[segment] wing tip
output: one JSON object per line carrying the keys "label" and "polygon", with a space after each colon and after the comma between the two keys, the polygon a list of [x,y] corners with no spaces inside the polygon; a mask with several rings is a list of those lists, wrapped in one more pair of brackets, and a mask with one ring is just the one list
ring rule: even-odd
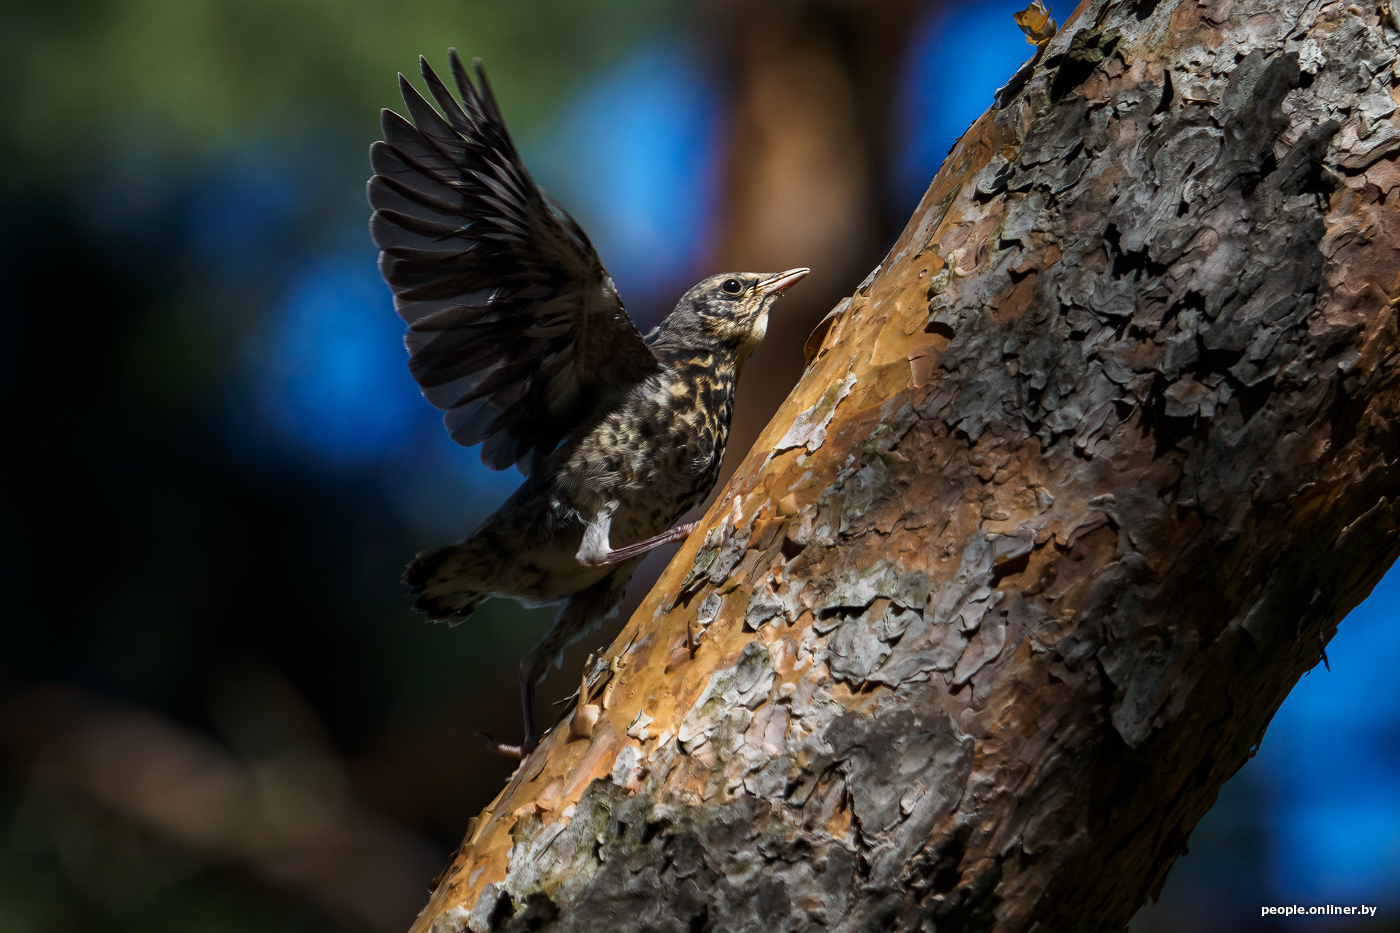
{"label": "wing tip", "polygon": [[472,62],[473,68],[483,101],[489,104],[493,113],[499,121],[500,115],[494,92],[487,77],[483,60],[479,58],[473,58]]}
{"label": "wing tip", "polygon": [[419,68],[420,73],[423,78],[430,86],[435,83],[440,83],[437,74],[425,56],[420,54],[418,58]]}
{"label": "wing tip", "polygon": [[449,67],[463,99],[469,102],[476,98],[476,90],[457,50],[453,47],[449,52]]}

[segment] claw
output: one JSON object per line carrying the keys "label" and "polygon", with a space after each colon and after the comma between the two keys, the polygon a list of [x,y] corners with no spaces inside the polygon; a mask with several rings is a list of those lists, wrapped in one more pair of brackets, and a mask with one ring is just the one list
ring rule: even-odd
{"label": "claw", "polygon": [[522,761],[534,748],[527,748],[523,745],[510,745],[498,742],[488,733],[479,731],[475,733],[486,742],[488,751],[499,756]]}

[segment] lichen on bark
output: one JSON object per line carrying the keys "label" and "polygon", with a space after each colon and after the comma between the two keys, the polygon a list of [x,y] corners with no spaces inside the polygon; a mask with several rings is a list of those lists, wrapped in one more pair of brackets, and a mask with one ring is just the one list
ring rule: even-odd
{"label": "lichen on bark", "polygon": [[702,524],[622,632],[579,702],[598,714],[590,729],[557,728],[473,825],[415,930],[1039,930],[1120,928],[1159,885],[1223,782],[1249,758],[1277,705],[1397,554],[1396,307],[1400,302],[1400,120],[1396,116],[1398,31],[1390,7],[1250,0],[1093,2],[1084,4],[953,150],[888,258],[837,311],[808,371]]}

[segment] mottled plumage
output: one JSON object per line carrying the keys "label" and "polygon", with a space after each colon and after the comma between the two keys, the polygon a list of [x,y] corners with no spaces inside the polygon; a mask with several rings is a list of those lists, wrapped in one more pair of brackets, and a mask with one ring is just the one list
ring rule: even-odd
{"label": "mottled plumage", "polygon": [[533,689],[554,656],[615,609],[642,553],[689,532],[672,524],[712,490],[722,462],[739,371],[764,335],[770,305],[808,270],[769,275],[728,273],[707,278],[688,291],[648,342],[625,314],[615,287],[582,229],[533,183],[520,160],[479,64],[475,87],[453,51],[450,62],[463,103],[455,100],[424,61],[421,72],[442,116],[399,76],[412,123],[386,110],[383,117],[385,140],[372,146],[371,228],[398,311],[408,324],[409,368],[459,444],[482,444],[482,461],[496,470],[518,464],[527,480],[482,526],[461,542],[419,554],[403,575],[429,619],[459,623],[490,596],[510,597],[532,605],[568,600],[552,630],[520,663],[526,734],[521,752],[534,748]]}

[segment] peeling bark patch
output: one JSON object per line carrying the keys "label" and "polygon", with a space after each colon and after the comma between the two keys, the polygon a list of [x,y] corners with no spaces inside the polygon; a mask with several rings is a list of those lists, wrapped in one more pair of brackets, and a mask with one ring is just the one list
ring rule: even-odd
{"label": "peeling bark patch", "polygon": [[923,571],[901,573],[893,563],[882,559],[865,568],[855,568],[840,577],[821,605],[821,613],[825,616],[838,609],[863,609],[871,604],[879,597],[886,597],[906,608],[921,609],[929,599],[929,587],[926,575]]}
{"label": "peeling bark patch", "polygon": [[739,705],[748,710],[754,708],[766,699],[773,683],[774,671],[767,651],[758,642],[749,642],[742,651],[736,664],[715,673],[677,730],[677,741],[688,750],[692,750],[705,742],[718,723]]}
{"label": "peeling bark patch", "polygon": [[828,427],[838,406],[849,394],[856,380],[855,374],[849,374],[838,383],[816,404],[799,414],[792,426],[772,450],[774,454],[800,447],[806,448],[808,452],[815,452],[825,440]]}
{"label": "peeling bark patch", "polygon": [[842,619],[830,637],[827,663],[833,677],[850,682],[858,686],[870,678],[892,652],[894,643],[898,642],[914,620],[922,618],[919,612],[886,600],[880,600],[873,604],[868,611]]}

